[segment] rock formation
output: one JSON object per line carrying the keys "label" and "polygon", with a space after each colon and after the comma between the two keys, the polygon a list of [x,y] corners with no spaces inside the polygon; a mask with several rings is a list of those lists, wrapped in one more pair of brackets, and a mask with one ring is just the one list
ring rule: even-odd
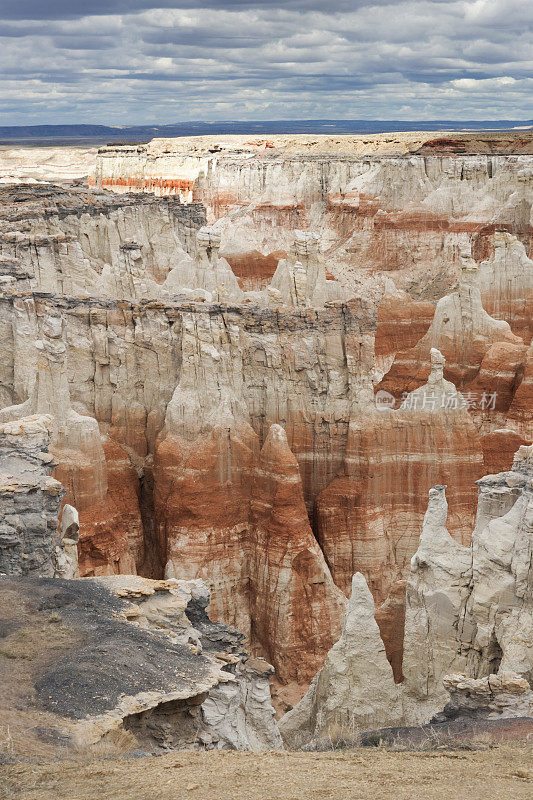
{"label": "rock formation", "polygon": [[298,307],[319,307],[330,301],[341,301],[347,297],[337,282],[332,280],[327,280],[325,265],[319,250],[320,238],[316,233],[296,230],[295,234],[294,247],[288,258],[279,261],[268,290],[270,301],[274,305],[282,303]]}
{"label": "rock formation", "polygon": [[216,619],[228,620],[251,638],[252,645],[271,659],[282,681],[309,680],[338,634],[343,608],[342,597],[336,588],[308,521],[298,464],[289,447],[284,429],[273,424],[260,452],[258,436],[250,426],[242,399],[242,361],[237,328],[214,318],[191,315],[183,320],[181,379],[168,406],[164,428],[157,443],[153,467],[155,483],[154,502],[158,539],[166,576],[205,579],[212,587],[212,612]]}
{"label": "rock formation", "polygon": [[[224,625],[211,623],[205,611],[210,596],[202,582],[157,581],[131,576],[74,580],[22,578],[2,578],[2,625],[7,634],[2,638],[3,685],[7,688],[3,713],[9,713],[11,739],[24,755],[48,749],[53,757],[63,757],[76,749],[90,752],[95,743],[110,742],[121,732],[130,749],[157,754],[173,749],[280,749],[281,740],[275,724],[268,688],[269,664],[247,660],[242,647],[242,635]],[[31,714],[26,705],[31,695]]]}
{"label": "rock formation", "polygon": [[312,678],[332,643],[339,635],[345,600],[335,585],[323,554],[312,532],[305,505],[297,460],[289,448],[285,431],[278,425],[272,424],[253,473],[249,543],[249,575],[251,616],[254,636],[275,667],[278,679],[282,682],[293,680],[304,685]]}
{"label": "rock formation", "polygon": [[517,451],[512,470],[478,480],[479,494],[477,522],[469,548],[456,542],[446,529],[447,505],[444,486],[432,487],[418,549],[412,560],[406,595],[405,630],[401,685],[395,684],[375,618],[373,600],[363,575],[354,575],[342,636],[330,651],[302,701],[281,719],[280,728],[285,741],[291,746],[320,742],[328,737],[346,739],[348,733],[381,726],[416,725],[459,719],[532,717],[533,707],[533,619],[531,554],[533,538],[533,446],[523,446]]}
{"label": "rock formation", "polygon": [[531,470],[532,448],[522,446],[517,452],[511,471],[485,477],[478,481],[479,493],[477,521],[470,548],[461,548],[451,540],[446,531],[446,504],[443,488],[433,489],[419,549],[413,559],[408,585],[403,668],[406,696],[415,698],[417,714],[423,709],[423,700],[434,713],[446,698],[442,682],[447,673],[463,672],[476,679],[492,674],[515,673],[531,682],[533,664],[531,643],[533,634],[531,599]]}
{"label": "rock formation", "polygon": [[479,283],[484,309],[494,318],[506,320],[515,334],[523,338],[524,342],[530,341],[533,334],[533,262],[528,256],[523,242],[505,230],[496,230],[493,239],[494,252],[488,260],[481,262],[479,269]]}
{"label": "rock formation", "polygon": [[431,353],[431,371],[427,384],[407,396],[401,408],[397,412],[387,407],[355,418],[350,422],[343,477],[335,478],[317,498],[319,540],[336,583],[348,594],[354,571],[362,571],[378,604],[377,617],[397,680],[401,679],[404,600],[403,583],[408,577],[410,559],[416,550],[426,503],[421,494],[436,483],[448,482],[453,500],[453,536],[467,543],[475,518],[475,487],[472,482],[483,474],[483,457],[481,443],[461,396],[452,383],[443,379],[444,358],[436,348]]}
{"label": "rock formation", "polygon": [[[0,425],[0,492],[1,506],[0,529],[0,573],[12,575],[54,576],[67,567],[67,558],[58,524],[61,502],[65,492],[60,482],[49,475],[57,462],[48,450],[52,425],[51,416],[33,415]],[[60,569],[59,560],[63,562]]]}
{"label": "rock formation", "polygon": [[13,421],[34,414],[49,414],[52,424],[51,448],[58,461],[54,474],[67,489],[67,500],[76,507],[81,516],[80,566],[86,572],[85,553],[92,552],[91,568],[97,572],[101,563],[104,572],[136,572],[136,563],[142,562],[142,528],[139,510],[135,516],[134,507],[120,517],[117,513],[117,505],[124,489],[122,485],[108,488],[106,460],[97,421],[92,417],[81,415],[72,407],[67,376],[66,349],[63,336],[63,317],[54,308],[46,310],[41,322],[42,338],[34,342],[38,352],[36,374],[30,396],[23,404],[0,409],[0,422]]}
{"label": "rock formation", "polygon": [[524,342],[512,333],[508,323],[503,320],[497,320],[490,316],[483,307],[481,293],[478,283],[478,267],[467,251],[462,251],[461,275],[458,290],[440,299],[436,307],[433,319],[428,331],[412,349],[398,353],[391,368],[380,384],[380,388],[398,397],[404,392],[412,390],[427,377],[431,347],[440,350],[446,359],[446,375],[461,389],[471,383],[480,369],[483,360],[493,345],[498,344],[523,346]]}
{"label": "rock formation", "polygon": [[527,718],[533,717],[533,692],[528,681],[512,673],[501,673],[478,679],[468,678],[462,674],[452,674],[445,677],[443,683],[449,697],[443,712],[437,716],[438,721],[467,719],[468,720]]}
{"label": "rock formation", "polygon": [[459,268],[459,249],[466,236],[472,240],[477,258],[486,258],[491,253],[491,238],[496,230],[504,230],[523,241],[528,255],[531,250],[531,160],[523,144],[500,140],[475,151],[475,144],[457,152],[439,137],[424,150],[424,140],[408,135],[403,138],[335,137],[273,137],[273,147],[265,148],[249,137],[207,137],[177,140],[155,140],[144,146],[112,146],[99,150],[95,175],[96,186],[117,191],[176,195],[186,202],[193,198],[205,204],[209,223],[218,222],[225,257],[245,260],[255,250],[265,255],[290,247],[292,230],[321,224],[323,240],[330,246],[329,272],[352,290],[362,267],[393,273],[399,289],[430,292],[436,300],[451,288]]}
{"label": "rock formation", "polygon": [[453,540],[446,528],[447,506],[444,486],[436,486],[430,490],[428,506],[418,549],[412,560],[409,580],[407,584],[403,671],[407,694],[415,698],[413,714],[420,715],[419,721],[427,721],[428,712],[424,702],[430,698],[435,705],[431,712],[437,711],[444,703],[446,696],[443,681],[445,675],[466,666],[466,659],[458,665],[456,661],[461,650],[463,623],[456,629],[458,621],[469,594],[472,575],[472,548],[462,546]]}
{"label": "rock formation", "polygon": [[379,630],[374,618],[374,602],[363,575],[356,573],[353,578],[351,594],[340,639],[329,652],[324,665],[314,678],[307,693],[297,706],[281,719],[280,728],[285,742],[293,746],[301,746],[313,740],[330,740],[333,746],[337,740],[357,741],[358,732],[367,728],[401,721],[402,713],[399,689],[394,682],[392,669],[387,659]]}
{"label": "rock formation", "polygon": [[[397,686],[423,671],[427,689],[402,689],[403,708],[418,706],[420,720],[443,701],[441,672],[463,671],[475,681],[494,671],[511,623],[494,623],[461,573],[448,588],[446,552],[469,553],[476,508],[475,481],[490,472],[509,471],[516,448],[531,442],[533,373],[529,324],[531,292],[531,135],[494,134],[481,142],[460,134],[461,153],[443,137],[391,136],[388,140],[275,137],[271,147],[247,136],[102,148],[91,185],[8,185],[0,188],[0,418],[15,421],[25,415],[50,414],[56,477],[66,490],[55,574],[74,575],[76,548],[83,577],[133,573],[156,579],[202,579],[211,587],[211,617],[242,630],[253,657],[264,657],[276,668],[280,706],[300,697],[339,637],[354,573],[363,573],[374,601],[376,622]],[[475,647],[461,630],[442,642],[431,604],[445,603],[450,615],[463,600],[478,633]],[[248,693],[227,683],[210,705],[213,719],[243,707]],[[404,639],[429,652],[416,623],[425,618],[439,657],[432,668],[404,648]],[[426,514],[427,491],[446,484],[450,512],[445,522]],[[134,722],[142,732],[181,718],[179,709],[169,706]],[[265,694],[268,668],[248,673],[258,698]],[[223,736],[235,743],[253,735],[232,723]],[[422,528],[421,552],[429,565],[409,573]],[[429,536],[441,542],[433,556],[423,545]],[[79,540],[76,544],[76,522],[68,505],[79,512]],[[508,667],[521,676],[520,657]],[[205,728],[205,747],[216,742]],[[443,582],[442,598],[432,582]]]}

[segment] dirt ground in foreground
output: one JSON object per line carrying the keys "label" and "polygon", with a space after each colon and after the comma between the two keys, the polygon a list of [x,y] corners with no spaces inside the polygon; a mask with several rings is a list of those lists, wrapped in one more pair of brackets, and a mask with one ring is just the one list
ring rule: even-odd
{"label": "dirt ground in foreground", "polygon": [[533,800],[533,747],[529,745],[501,745],[482,751],[397,752],[371,749],[317,753],[298,752],[257,754],[234,752],[181,752],[157,758],[58,762],[39,765],[17,764],[0,768],[0,800],[130,800],[179,800],[183,798],[205,800],[318,800],[324,798],[342,800]]}

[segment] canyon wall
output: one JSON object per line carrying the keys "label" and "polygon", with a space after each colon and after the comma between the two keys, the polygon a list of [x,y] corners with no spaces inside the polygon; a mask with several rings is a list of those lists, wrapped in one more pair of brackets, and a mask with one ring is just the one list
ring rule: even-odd
{"label": "canyon wall", "polygon": [[[153,192],[164,195],[177,195],[189,202],[193,197],[205,205],[209,222],[216,222],[222,233],[222,251],[246,273],[258,268],[257,252],[266,257],[290,246],[294,228],[317,228],[328,256],[328,269],[346,288],[354,289],[362,277],[381,271],[391,275],[399,289],[413,292],[414,298],[437,300],[452,285],[458,273],[460,247],[470,240],[477,260],[491,257],[494,249],[493,236],[496,230],[508,231],[522,242],[529,257],[532,251],[532,158],[507,145],[493,152],[446,152],[446,147],[429,149],[418,155],[421,142],[383,140],[372,150],[351,137],[321,137],[309,142],[277,136],[267,143],[239,137],[207,137],[180,140],[155,140],[147,145],[102,148],[98,153],[95,185],[115,191]],[[497,307],[505,308],[505,295],[498,301],[498,281],[491,289]]]}
{"label": "canyon wall", "polygon": [[205,580],[211,590],[211,616],[244,632],[252,655],[265,657],[276,669],[281,710],[298,699],[340,636],[354,573],[360,573],[369,589],[356,592],[358,607],[375,620],[393,682],[404,680],[404,627],[409,618],[407,583],[426,515],[426,495],[434,485],[447,485],[447,530],[459,553],[469,546],[476,519],[476,482],[486,474],[510,469],[516,449],[532,440],[531,302],[533,295],[533,263],[531,259],[532,157],[506,153],[451,154],[322,152],[245,144],[211,146],[157,141],[147,146],[106,148],[99,154],[95,185],[71,188],[47,185],[3,188],[0,215],[0,329],[5,345],[0,356],[0,425],[38,414],[49,415],[55,476],[66,489],[64,502],[79,512],[79,567],[81,576],[132,574],[161,579]]}
{"label": "canyon wall", "polygon": [[[429,725],[426,735],[437,735],[439,723],[477,723],[480,734],[486,721],[520,717],[530,731],[533,721],[533,578],[531,559],[533,540],[533,446],[520,446],[510,471],[486,476],[478,481],[479,495],[476,524],[469,547],[455,543],[446,528],[448,509],[444,486],[432,487],[417,551],[411,561],[407,592],[402,685],[396,685],[374,617],[374,602],[362,573],[354,576],[342,634],[311,683],[308,693],[280,722],[281,733],[288,745],[309,747],[357,741],[357,732],[376,726]],[[388,731],[376,731],[375,739],[392,742],[398,726]]]}

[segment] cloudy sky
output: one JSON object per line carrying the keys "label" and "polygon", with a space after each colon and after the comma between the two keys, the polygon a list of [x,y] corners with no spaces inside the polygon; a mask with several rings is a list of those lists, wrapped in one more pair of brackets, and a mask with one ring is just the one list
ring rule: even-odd
{"label": "cloudy sky", "polygon": [[250,120],[310,118],[423,120],[428,119],[531,119],[533,115],[533,0],[410,0],[389,2],[382,0],[151,0],[0,0],[0,124],[82,123],[123,124],[170,123],[191,120]]}

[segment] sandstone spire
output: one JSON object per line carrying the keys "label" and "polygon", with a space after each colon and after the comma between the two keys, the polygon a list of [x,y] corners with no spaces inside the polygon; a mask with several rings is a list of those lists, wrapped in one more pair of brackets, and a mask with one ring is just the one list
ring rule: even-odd
{"label": "sandstone spire", "polygon": [[[446,674],[463,669],[466,662],[460,660],[461,632],[456,630],[456,623],[467,601],[471,576],[472,554],[470,548],[461,546],[451,537],[446,528],[448,510],[445,493],[445,486],[434,486],[429,493],[429,500],[418,548],[411,561],[411,568],[406,591],[406,608],[403,661],[404,688],[407,704],[411,697],[415,698],[412,714],[420,714],[420,720],[430,716],[444,704],[446,696],[442,681]],[[431,702],[429,710],[426,706],[426,700]]]}
{"label": "sandstone spire", "polygon": [[362,574],[358,573],[352,579],[352,590],[346,613],[341,637],[328,653],[324,665],[314,678],[307,693],[298,705],[284,716],[280,723],[280,729],[285,742],[290,745],[301,745],[313,740],[334,742],[343,739],[356,742],[358,733],[365,729],[401,723],[402,715],[399,690],[394,681],[391,667],[386,657],[385,650],[374,616],[374,601]]}

